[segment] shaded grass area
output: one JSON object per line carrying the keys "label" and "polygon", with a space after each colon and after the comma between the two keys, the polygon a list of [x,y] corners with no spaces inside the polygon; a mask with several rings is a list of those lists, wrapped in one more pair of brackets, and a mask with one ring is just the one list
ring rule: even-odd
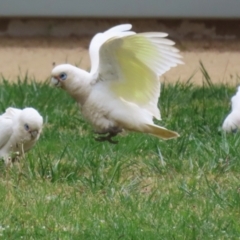
{"label": "shaded grass area", "polygon": [[133,133],[118,138],[119,145],[95,142],[91,127],[82,118],[75,102],[63,91],[50,87],[48,83],[36,83],[24,79],[13,85],[3,79],[0,88],[0,113],[10,106],[22,108],[28,106],[34,107],[43,115],[45,124],[44,130],[38,143],[25,157],[20,164],[7,171],[2,162],[0,176],[0,238],[7,239],[199,239],[236,239],[240,237],[239,215],[240,211],[240,161],[239,134],[226,135],[219,130],[224,118],[230,110],[230,98],[235,92],[235,88],[223,85],[211,85],[211,79],[203,72],[205,79],[203,86],[196,86],[188,82],[187,84],[177,83],[173,85],[163,84],[159,105],[163,120],[159,124],[179,132],[181,137],[175,140],[163,141],[151,136]]}

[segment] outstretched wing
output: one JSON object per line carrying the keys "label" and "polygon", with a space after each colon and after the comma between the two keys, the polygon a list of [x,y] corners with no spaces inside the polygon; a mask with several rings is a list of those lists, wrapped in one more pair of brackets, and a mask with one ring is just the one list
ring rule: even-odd
{"label": "outstretched wing", "polygon": [[158,119],[160,119],[160,113],[157,104],[160,93],[160,82],[158,77],[170,69],[170,68],[182,63],[180,59],[182,57],[178,54],[178,50],[172,46],[175,42],[164,38],[168,35],[166,33],[150,32],[148,33],[132,34],[128,36],[118,36],[110,38],[101,45],[99,52],[100,58],[98,72],[98,78],[102,81],[107,84],[111,91],[120,98],[122,98],[127,101],[132,102],[148,110]]}
{"label": "outstretched wing", "polygon": [[98,74],[99,64],[99,50],[102,45],[107,41],[113,37],[121,37],[130,35],[135,34],[134,32],[130,31],[129,31],[132,27],[132,25],[130,24],[123,24],[111,28],[108,30],[102,33],[99,33],[94,36],[90,43],[89,50],[90,57],[91,63],[91,68],[90,73],[93,75]]}

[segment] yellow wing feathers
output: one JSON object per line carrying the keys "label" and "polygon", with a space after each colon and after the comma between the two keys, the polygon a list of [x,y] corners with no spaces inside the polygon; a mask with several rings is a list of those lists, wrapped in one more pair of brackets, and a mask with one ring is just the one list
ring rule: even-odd
{"label": "yellow wing feathers", "polygon": [[100,141],[105,141],[114,142],[111,138],[123,130],[147,133],[164,139],[168,139],[178,137],[178,133],[156,125],[152,122],[154,117],[160,120],[160,112],[158,106],[158,101],[160,94],[160,84],[159,77],[171,68],[182,63],[177,49],[173,47],[174,42],[165,38],[168,34],[152,32],[137,34],[131,30],[131,24],[123,24],[112,28],[104,32],[96,34],[91,41],[89,48],[89,52],[91,63],[90,73],[84,70],[68,64],[62,64],[56,67],[52,71],[52,81],[56,86],[61,87],[71,95],[78,103],[81,109],[83,117],[88,120],[99,134],[106,133],[106,136],[97,138]]}
{"label": "yellow wing feathers", "polygon": [[158,77],[179,63],[181,63],[179,54],[177,49],[171,46],[175,43],[167,39],[161,38],[167,35],[164,33],[152,33],[133,34],[128,36],[111,38],[106,41],[100,48],[100,63],[99,74],[104,78],[100,80],[107,80],[111,91],[119,97],[136,104],[147,109],[158,119],[160,119],[160,113],[157,104],[160,93],[160,82]]}
{"label": "yellow wing feathers", "polygon": [[169,130],[165,128],[155,125],[146,124],[146,128],[145,132],[160,138],[165,139],[165,140],[179,137],[179,134],[177,132]]}
{"label": "yellow wing feathers", "polygon": [[119,96],[123,98],[128,101],[132,101],[141,104],[145,104],[151,99],[154,94],[154,89],[159,89],[159,84],[156,80],[156,74],[147,66],[142,62],[128,50],[122,50],[116,52],[116,57],[118,60],[119,68],[121,69],[119,79],[117,79],[121,81],[112,81],[111,86],[112,90]]}

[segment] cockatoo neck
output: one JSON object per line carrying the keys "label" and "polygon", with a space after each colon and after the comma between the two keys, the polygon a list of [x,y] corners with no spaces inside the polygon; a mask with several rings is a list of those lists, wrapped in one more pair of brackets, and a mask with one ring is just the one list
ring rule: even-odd
{"label": "cockatoo neck", "polygon": [[91,89],[91,83],[90,85],[91,80],[91,76],[87,71],[80,69],[79,68],[77,73],[72,80],[72,84],[70,84],[70,88],[72,89],[67,89],[71,96],[78,102],[82,105],[83,105],[90,93]]}

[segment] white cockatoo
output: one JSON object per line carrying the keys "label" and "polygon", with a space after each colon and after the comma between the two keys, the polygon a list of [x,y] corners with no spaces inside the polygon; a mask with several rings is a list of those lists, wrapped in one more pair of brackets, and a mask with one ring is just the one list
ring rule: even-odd
{"label": "white cockatoo", "polygon": [[231,99],[231,111],[230,113],[225,119],[222,126],[222,129],[227,132],[236,132],[239,128],[240,130],[240,85],[237,90],[237,92]]}
{"label": "white cockatoo", "polygon": [[38,111],[33,108],[24,108],[23,110],[15,108],[10,107],[6,109],[4,114],[0,115],[0,158],[4,159],[6,165],[11,165],[14,160],[21,155],[31,149],[39,138],[43,125],[43,120],[42,116],[38,112]]}
{"label": "white cockatoo", "polygon": [[108,134],[95,139],[99,141],[108,141],[116,144],[111,138],[124,130],[147,133],[164,139],[168,139],[178,137],[178,133],[159,126],[153,123],[153,119],[161,119],[160,112],[157,105],[160,92],[160,85],[159,76],[163,74],[171,68],[176,66],[182,63],[178,50],[172,46],[174,42],[165,38],[168,34],[159,32],[136,33],[129,30],[132,28],[131,24],[123,24],[112,28],[102,33],[96,34],[91,41],[89,49],[91,64],[91,68],[90,72],[78,68],[69,64],[62,64],[53,68],[52,73],[52,84],[65,90],[78,102],[83,115],[92,125],[96,134]]}

